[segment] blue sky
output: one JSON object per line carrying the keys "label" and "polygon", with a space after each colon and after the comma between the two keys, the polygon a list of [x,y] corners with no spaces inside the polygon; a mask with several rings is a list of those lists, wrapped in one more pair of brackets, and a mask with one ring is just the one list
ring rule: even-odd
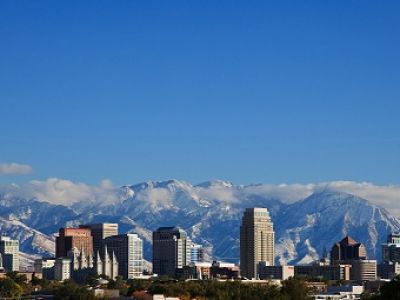
{"label": "blue sky", "polygon": [[238,184],[263,182],[274,183],[302,183],[338,180],[370,181],[381,184],[400,184],[400,42],[400,1],[345,1],[0,1],[0,164],[17,163],[31,165],[34,171],[26,175],[0,174],[0,183],[21,182],[52,177],[92,183],[108,177],[116,184],[128,184],[150,179],[161,180],[171,178],[184,179],[195,183],[214,178],[228,179]]}

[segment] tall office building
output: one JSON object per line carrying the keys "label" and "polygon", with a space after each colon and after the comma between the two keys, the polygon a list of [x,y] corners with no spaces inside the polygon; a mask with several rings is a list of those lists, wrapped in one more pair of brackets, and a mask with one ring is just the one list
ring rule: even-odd
{"label": "tall office building", "polygon": [[91,230],[91,234],[93,239],[93,252],[95,253],[99,252],[102,256],[104,254],[103,251],[104,249],[103,244],[103,240],[108,237],[118,235],[118,224],[116,223],[101,223],[97,224],[91,224],[81,225],[78,227],[83,228],[87,228]]}
{"label": "tall office building", "polygon": [[0,236],[0,251],[2,262],[2,266],[6,272],[13,271],[19,271],[19,241],[17,240],[13,240],[8,237],[4,236]]}
{"label": "tall office building", "polygon": [[382,245],[382,259],[384,263],[400,263],[400,233],[393,233],[389,235],[387,239],[387,243]]}
{"label": "tall office building", "polygon": [[260,262],[266,262],[266,264],[271,266],[274,265],[274,234],[273,225],[268,210],[265,208],[247,208],[244,213],[240,230],[240,264],[241,276],[249,278],[258,278],[258,266]]}
{"label": "tall office building", "polygon": [[58,237],[56,237],[56,257],[67,257],[69,251],[76,247],[79,251],[83,251],[87,254],[93,254],[93,239],[91,235],[91,230],[87,228],[60,228]]}
{"label": "tall office building", "polygon": [[160,275],[167,275],[175,278],[175,272],[177,268],[182,268],[190,264],[191,260],[191,245],[192,243],[186,232],[178,227],[159,227],[153,234],[153,273]]}
{"label": "tall office building", "polygon": [[354,260],[367,260],[367,254],[365,246],[361,243],[357,242],[349,236],[347,236],[332,247],[331,254],[331,264],[338,264],[336,263],[346,262]]}
{"label": "tall office building", "polygon": [[141,238],[136,234],[123,234],[107,237],[104,241],[104,247],[106,247],[108,252],[113,252],[117,258],[118,264],[118,270],[119,274],[125,279],[137,278],[141,276],[143,271],[143,242]]}

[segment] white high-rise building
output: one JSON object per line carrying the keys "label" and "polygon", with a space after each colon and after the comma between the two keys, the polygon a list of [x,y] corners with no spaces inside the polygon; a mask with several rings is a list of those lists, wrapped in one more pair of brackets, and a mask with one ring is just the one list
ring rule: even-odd
{"label": "white high-rise building", "polygon": [[5,236],[1,236],[0,239],[0,252],[2,260],[2,265],[6,272],[13,271],[19,271],[19,241],[17,240],[13,240],[10,238]]}
{"label": "white high-rise building", "polygon": [[268,210],[265,208],[247,208],[244,213],[242,219],[242,223],[240,229],[240,265],[241,275],[250,279],[259,277],[258,270],[258,266],[260,262],[265,262],[266,265],[274,266],[274,234],[273,225]]}

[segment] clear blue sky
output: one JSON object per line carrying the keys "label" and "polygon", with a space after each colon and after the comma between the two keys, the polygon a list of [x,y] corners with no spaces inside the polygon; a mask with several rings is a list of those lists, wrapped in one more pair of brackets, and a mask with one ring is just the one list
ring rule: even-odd
{"label": "clear blue sky", "polygon": [[30,164],[35,172],[25,176],[0,176],[0,183],[15,182],[56,177],[92,183],[108,177],[116,184],[136,183],[143,180],[177,178],[195,182],[216,178],[227,179],[239,184],[262,182],[276,183],[313,182],[340,179],[399,184],[400,177],[400,1],[136,1],[3,1],[0,6],[0,163],[13,162]]}

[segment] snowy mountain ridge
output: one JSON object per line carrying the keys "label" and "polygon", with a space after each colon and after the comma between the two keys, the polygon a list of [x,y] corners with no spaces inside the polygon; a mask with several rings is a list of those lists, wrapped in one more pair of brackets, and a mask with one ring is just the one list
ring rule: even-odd
{"label": "snowy mountain ridge", "polygon": [[[209,181],[196,185],[176,180],[152,181],[116,188],[111,201],[106,201],[101,205],[91,201],[76,203],[67,206],[54,204],[29,197],[25,198],[13,194],[9,191],[0,194],[0,232],[20,240],[22,251],[30,255],[52,255],[54,251],[54,235],[61,226],[73,226],[90,222],[117,222],[120,226],[120,232],[137,232],[145,241],[145,258],[151,261],[151,232],[160,226],[177,225],[187,230],[195,242],[205,245],[210,255],[219,259],[237,262],[239,257],[239,231],[241,215],[246,207],[266,207],[270,210],[276,234],[276,260],[280,263],[308,263],[318,258],[325,247],[328,249],[345,235],[349,234],[356,240],[365,244],[371,258],[380,258],[380,244],[386,240],[386,235],[393,231],[400,231],[400,222],[383,208],[371,203],[367,200],[351,194],[331,189],[320,189],[304,197],[305,193],[299,193],[298,201],[288,201],[280,196],[279,187],[274,189],[261,185],[236,186],[229,182],[220,180]],[[295,193],[291,197],[297,197]]]}

